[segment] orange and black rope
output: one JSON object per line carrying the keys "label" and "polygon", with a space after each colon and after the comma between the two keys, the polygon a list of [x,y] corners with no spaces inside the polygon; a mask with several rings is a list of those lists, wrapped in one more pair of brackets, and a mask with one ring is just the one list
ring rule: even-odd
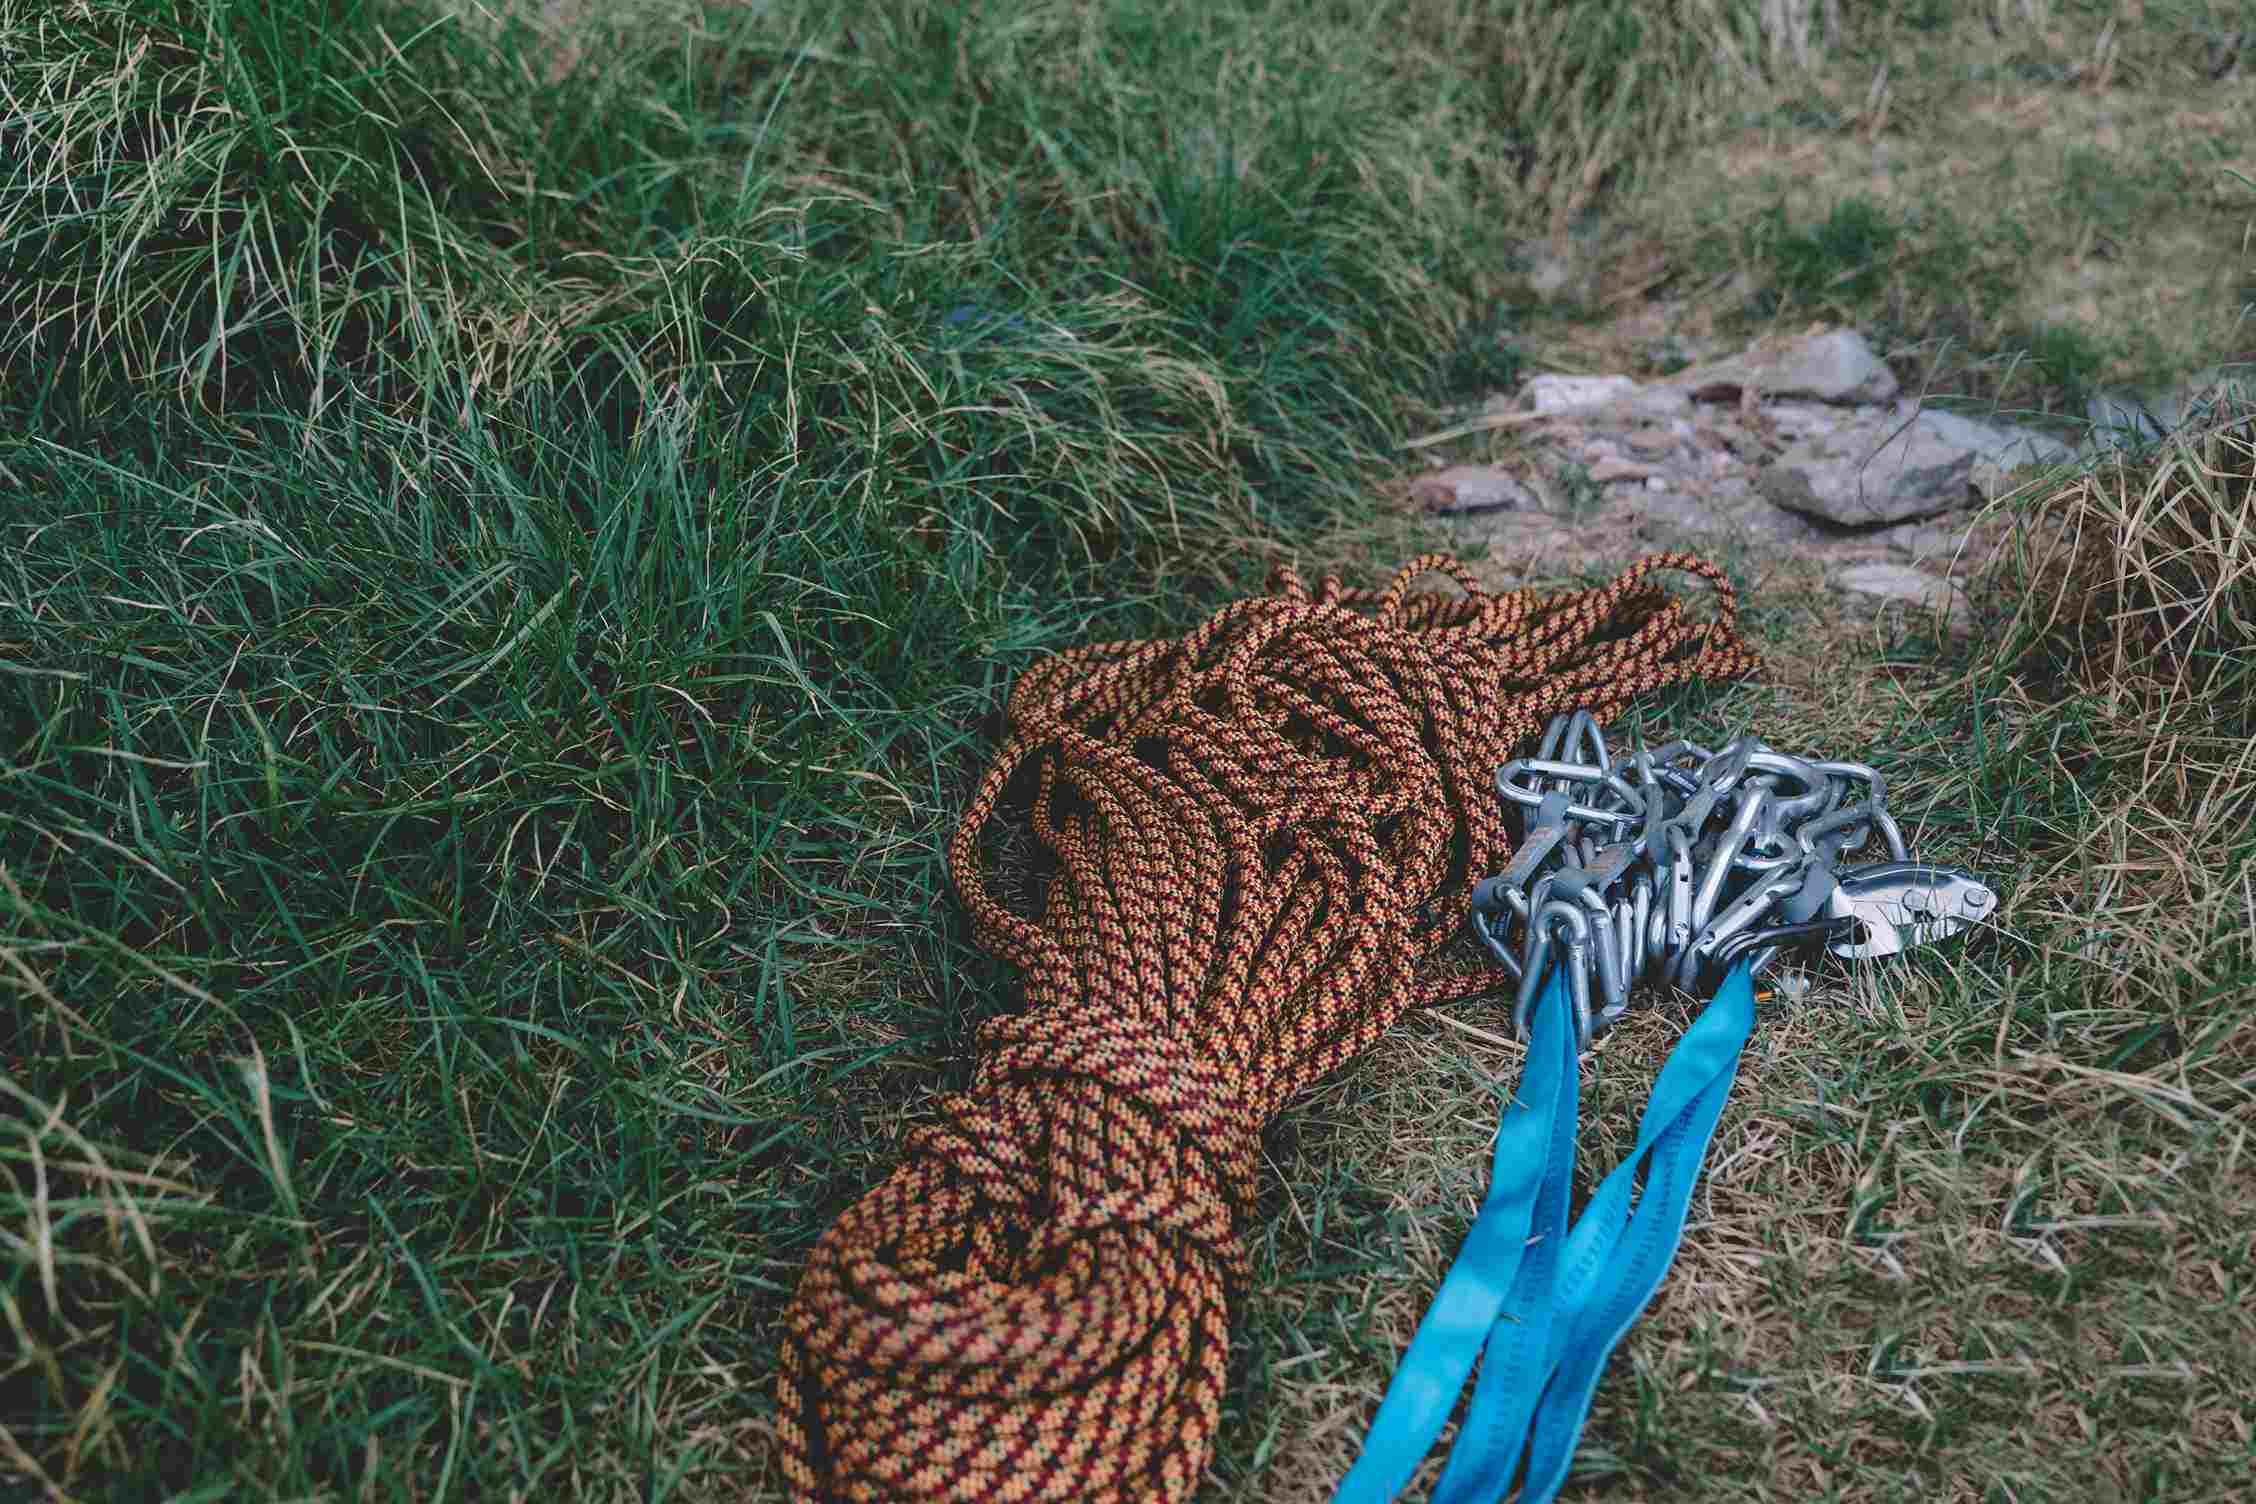
{"label": "orange and black rope", "polygon": [[[908,1139],[900,1168],[843,1214],[816,1245],[787,1316],[777,1390],[784,1467],[795,1497],[828,1501],[1147,1501],[1192,1497],[1221,1421],[1232,1292],[1247,1273],[1237,1228],[1254,1204],[1260,1130],[1286,1102],[1452,985],[1418,970],[1463,925],[1470,883],[1510,855],[1493,770],[1558,712],[1584,706],[1608,720],[1632,697],[1690,677],[1737,677],[1759,664],[1735,630],[1735,595],[1720,569],[1694,556],[1645,558],[1602,589],[1554,594],[1481,592],[1456,560],[1422,556],[1377,593],[1277,572],[1267,594],[1231,604],[1181,639],[1101,644],[1037,663],[1012,690],[1005,741],[952,839],[951,869],[981,944],[1022,971],[1025,1009],[985,1026],[975,1082]],[[1031,831],[1055,860],[1039,919],[1022,918],[994,896],[979,853],[982,836],[1008,791],[1032,789]],[[1721,594],[1720,621],[1698,624],[1650,577],[1667,569],[1702,576]],[[1410,589],[1426,573],[1451,575],[1463,595]]]}

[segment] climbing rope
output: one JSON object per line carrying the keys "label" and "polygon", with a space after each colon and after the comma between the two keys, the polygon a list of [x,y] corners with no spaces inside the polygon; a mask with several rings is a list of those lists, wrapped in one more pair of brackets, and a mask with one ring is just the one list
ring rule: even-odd
{"label": "climbing rope", "polygon": [[[1022,972],[1025,1009],[984,1025],[976,1079],[908,1137],[901,1167],[843,1214],[816,1245],[786,1318],[776,1397],[785,1477],[798,1498],[831,1501],[1183,1501],[1197,1489],[1222,1417],[1231,1293],[1248,1272],[1237,1228],[1255,1205],[1260,1129],[1289,1099],[1372,1043],[1410,1009],[1466,991],[1464,981],[1416,973],[1466,923],[1470,885],[1511,854],[1491,775],[1556,713],[1581,707],[1608,721],[1634,696],[1694,677],[1738,677],[1759,663],[1735,631],[1735,594],[1719,568],[1691,555],[1643,559],[1603,588],[1566,593],[1483,593],[1455,559],[1421,556],[1375,593],[1277,571],[1266,594],[1229,605],[1182,638],[1094,645],[1035,664],[1012,690],[1006,739],[953,836],[950,867],[981,944]],[[1008,799],[1052,861],[1038,919],[1015,911],[990,887],[981,845]],[[1720,620],[1700,623],[1650,577],[1666,569],[1699,575],[1720,594]],[[1451,576],[1463,595],[1410,589],[1426,573]]]}

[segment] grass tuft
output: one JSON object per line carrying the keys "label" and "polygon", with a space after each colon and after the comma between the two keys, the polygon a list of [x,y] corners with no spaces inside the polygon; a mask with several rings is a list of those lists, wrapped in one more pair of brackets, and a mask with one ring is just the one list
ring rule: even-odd
{"label": "grass tuft", "polygon": [[2206,708],[2224,716],[2217,729],[2255,730],[2245,715],[2256,680],[2256,434],[2256,407],[2240,383],[2228,381],[2197,402],[2189,422],[2157,449],[2112,458],[2038,499],[2008,506],[2013,525],[1989,579],[2010,609],[2002,628],[2009,662],[2082,692],[2102,695],[2111,706],[2163,707],[2178,715]]}

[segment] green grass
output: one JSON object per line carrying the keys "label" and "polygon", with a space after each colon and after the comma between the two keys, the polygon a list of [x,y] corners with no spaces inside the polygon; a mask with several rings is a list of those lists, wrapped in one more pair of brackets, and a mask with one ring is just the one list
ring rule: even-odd
{"label": "green grass", "polygon": [[1940,390],[1954,402],[2009,408],[2024,422],[2040,422],[2046,414],[2081,420],[2086,400],[2127,341],[2069,324],[2024,326],[2015,308],[2020,270],[2031,253],[2031,237],[2010,218],[1972,225],[1941,204],[1904,212],[1852,195],[1835,202],[1822,218],[1799,223],[1777,202],[1740,229],[1735,254],[1711,245],[1711,265],[1727,257],[1749,268],[1751,292],[1733,312],[1734,323],[1746,329],[1819,320],[1855,327],[1868,334],[1922,390]]}
{"label": "green grass", "polygon": [[1710,116],[1702,151],[1678,155],[1621,220],[1677,257],[1691,310],[1712,312],[1734,338],[1823,320],[1857,327],[1894,366],[1907,388],[2044,427],[2082,418],[2096,390],[2167,391],[2195,371],[2245,355],[2248,97],[2244,87],[2248,8],[2237,0],[2142,5],[2135,25],[2100,0],[2032,0],[2008,5],[1844,7],[1818,65],[1770,89],[1750,90]]}
{"label": "green grass", "polygon": [[1483,233],[1583,200],[1696,119],[1699,90],[1640,92],[1640,79],[1698,72],[1714,39],[1750,44],[1750,6],[1685,26],[1643,27],[1631,7],[1316,6],[889,4],[496,9],[426,0],[0,0],[0,787],[0,1166],[1,1478],[51,1498],[737,1498],[773,1485],[766,1429],[774,1322],[809,1241],[882,1169],[902,1120],[969,1071],[971,1025],[1011,1001],[1009,978],[968,943],[938,853],[1011,674],[1043,650],[1176,624],[1265,563],[1368,520],[1362,485],[1425,398],[1515,367],[1484,302]]}

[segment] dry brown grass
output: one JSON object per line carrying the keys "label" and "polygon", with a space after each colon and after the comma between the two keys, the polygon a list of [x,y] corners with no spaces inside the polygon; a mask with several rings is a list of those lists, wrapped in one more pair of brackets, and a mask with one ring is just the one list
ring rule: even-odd
{"label": "dry brown grass", "polygon": [[2167,446],[2159,461],[2112,460],[2073,481],[2037,506],[2008,504],[2005,516],[2022,524],[2005,535],[1990,579],[2007,613],[2001,630],[2114,707],[2204,705],[2230,713],[2235,687],[2218,682],[2247,669],[2235,648],[2256,639],[2256,396],[2236,384],[2223,388],[2205,418]]}

